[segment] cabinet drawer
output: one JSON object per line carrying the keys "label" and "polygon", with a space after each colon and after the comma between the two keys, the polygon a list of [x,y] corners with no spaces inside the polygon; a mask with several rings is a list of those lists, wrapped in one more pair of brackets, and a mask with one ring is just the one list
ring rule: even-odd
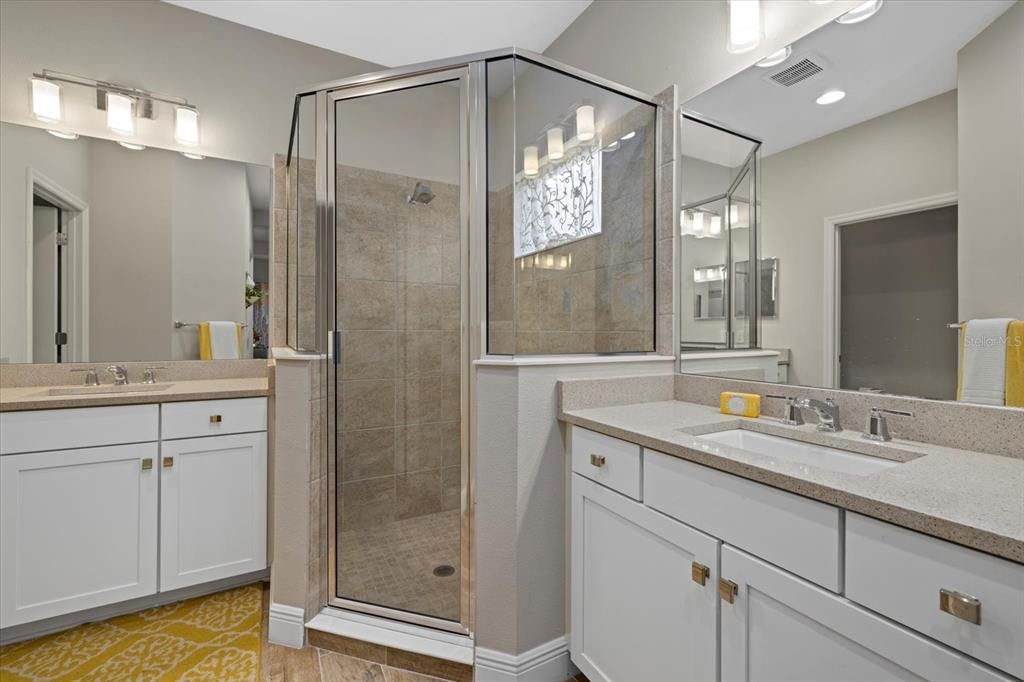
{"label": "cabinet drawer", "polygon": [[263,431],[267,428],[266,398],[252,398],[170,403],[162,405],[162,438],[165,440],[248,432]]}
{"label": "cabinet drawer", "polygon": [[641,484],[641,461],[640,446],[578,427],[573,426],[571,436],[572,466],[574,472],[602,484],[637,500],[642,499]]}
{"label": "cabinet drawer", "polygon": [[10,454],[155,441],[159,439],[159,409],[157,405],[135,405],[127,406],[97,407],[0,413],[0,455]]}
{"label": "cabinet drawer", "polygon": [[841,591],[840,558],[840,509],[828,505],[655,451],[646,450],[644,456],[645,503],[679,520],[835,592]]}
{"label": "cabinet drawer", "polygon": [[[995,667],[1020,677],[1024,676],[1024,566],[857,514],[848,513],[846,525],[846,595],[850,599]],[[978,601],[979,624],[970,622],[972,601],[957,617],[941,609],[940,590],[956,592]]]}

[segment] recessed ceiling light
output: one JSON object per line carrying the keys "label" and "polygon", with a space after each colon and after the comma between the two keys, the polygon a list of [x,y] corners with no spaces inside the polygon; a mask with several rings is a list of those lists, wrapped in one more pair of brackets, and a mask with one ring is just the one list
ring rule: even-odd
{"label": "recessed ceiling light", "polygon": [[118,141],[119,145],[125,148],[133,151],[137,151],[144,150],[146,147],[143,145],[122,141]]}
{"label": "recessed ceiling light", "polygon": [[205,158],[204,156],[199,154],[188,152],[181,152],[184,157],[193,160],[201,160]]}
{"label": "recessed ceiling light", "polygon": [[77,133],[60,131],[57,130],[47,129],[47,132],[56,137],[63,139],[69,140],[73,140],[78,139],[79,135]]}
{"label": "recessed ceiling light", "polygon": [[883,0],[868,0],[835,19],[836,23],[843,24],[854,24],[859,23],[868,19],[878,12],[882,5]]}
{"label": "recessed ceiling light", "polygon": [[787,46],[782,49],[769,55],[756,63],[755,65],[759,67],[766,68],[774,66],[788,59],[792,52],[792,46]]}
{"label": "recessed ceiling light", "polygon": [[831,104],[842,100],[847,94],[841,90],[828,90],[816,99],[816,103],[823,105]]}

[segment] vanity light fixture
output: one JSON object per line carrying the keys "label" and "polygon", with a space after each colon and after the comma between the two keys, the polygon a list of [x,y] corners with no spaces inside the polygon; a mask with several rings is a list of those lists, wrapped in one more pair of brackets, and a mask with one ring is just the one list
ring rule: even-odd
{"label": "vanity light fixture", "polygon": [[859,5],[853,9],[841,15],[835,19],[836,23],[847,25],[859,23],[868,19],[878,12],[882,5],[882,0],[869,0]]}
{"label": "vanity light fixture", "polygon": [[602,151],[605,153],[610,153],[616,151],[620,145],[619,141],[616,140],[611,143],[605,147]]}
{"label": "vanity light fixture", "polygon": [[60,86],[56,83],[34,77],[31,81],[32,89],[32,104],[33,114],[38,120],[49,123],[60,122],[63,118]]}
{"label": "vanity light fixture", "polygon": [[620,137],[620,141],[627,141],[635,137],[636,135],[636,131],[632,131]]}
{"label": "vanity light fixture", "polygon": [[755,63],[755,66],[763,68],[767,68],[778,65],[790,57],[792,53],[792,46],[787,46],[776,52],[771,54]]}
{"label": "vanity light fixture", "polygon": [[132,97],[114,92],[106,91],[107,127],[116,134],[127,136],[135,135],[135,101]]}
{"label": "vanity light fixture", "polygon": [[79,135],[77,133],[47,129],[47,132],[52,135],[61,139],[70,140],[74,140],[78,139]]}
{"label": "vanity light fixture", "polygon": [[199,143],[198,111],[194,108],[182,106],[177,106],[175,109],[175,140],[182,145],[191,146],[197,146]]}
{"label": "vanity light fixture", "polygon": [[747,52],[756,48],[764,37],[763,21],[761,11],[760,0],[728,0],[729,24],[729,36],[727,44],[728,52],[736,54]]}
{"label": "vanity light fixture", "polygon": [[133,143],[125,141],[118,141],[119,145],[129,150],[136,151],[140,151],[146,148],[144,145]]}
{"label": "vanity light fixture", "polygon": [[587,142],[594,139],[595,133],[594,106],[590,105],[583,105],[576,109],[576,136],[579,141],[583,142]]}
{"label": "vanity light fixture", "polygon": [[539,173],[538,146],[526,146],[523,151],[523,175],[526,177],[535,177]]}
{"label": "vanity light fixture", "polygon": [[847,95],[843,90],[833,89],[825,92],[816,99],[816,102],[821,105],[828,105],[842,100]]}
{"label": "vanity light fixture", "polygon": [[184,157],[193,160],[203,160],[205,157],[199,154],[188,152],[180,152]]}
{"label": "vanity light fixture", "polygon": [[547,130],[546,136],[547,138],[547,155],[549,160],[559,160],[563,158],[565,154],[564,150],[563,133],[562,128],[557,126]]}
{"label": "vanity light fixture", "polygon": [[717,237],[721,235],[722,229],[722,220],[721,216],[715,215],[711,215],[708,225],[708,233],[710,237]]}

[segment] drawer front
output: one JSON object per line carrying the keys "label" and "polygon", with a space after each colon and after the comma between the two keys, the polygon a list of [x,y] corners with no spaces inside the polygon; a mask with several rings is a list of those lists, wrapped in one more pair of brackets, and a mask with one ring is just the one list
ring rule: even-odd
{"label": "drawer front", "polygon": [[[857,514],[848,513],[846,524],[846,594],[848,598],[947,645],[1018,677],[1024,677],[1024,577],[1024,566]],[[950,595],[947,599],[942,596],[943,589]],[[976,611],[979,623],[972,622]]]}
{"label": "drawer front", "polygon": [[645,504],[834,592],[841,591],[841,532],[840,509],[828,505],[658,452],[646,450],[644,457]]}
{"label": "drawer front", "polygon": [[265,431],[267,427],[267,414],[266,399],[262,397],[251,398],[170,403],[162,405],[162,438],[165,440],[249,432]]}
{"label": "drawer front", "polygon": [[0,451],[1,455],[156,441],[159,437],[159,409],[157,405],[133,405],[127,406],[97,407],[0,413]]}
{"label": "drawer front", "polygon": [[642,500],[641,479],[641,449],[638,445],[574,426],[571,435],[572,467],[574,472],[593,480],[637,500]]}

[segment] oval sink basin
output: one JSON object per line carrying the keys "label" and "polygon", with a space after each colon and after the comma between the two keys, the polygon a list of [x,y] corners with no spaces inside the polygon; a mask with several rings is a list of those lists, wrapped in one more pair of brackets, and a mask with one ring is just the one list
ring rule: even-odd
{"label": "oval sink basin", "polygon": [[49,388],[43,395],[56,396],[90,395],[97,394],[114,394],[144,392],[157,392],[167,390],[175,384],[169,383],[162,384],[145,384],[111,385],[67,387]]}
{"label": "oval sink basin", "polygon": [[702,439],[733,447],[761,455],[839,472],[857,475],[866,475],[896,466],[902,462],[850,452],[829,447],[741,429],[732,429],[698,436]]}

